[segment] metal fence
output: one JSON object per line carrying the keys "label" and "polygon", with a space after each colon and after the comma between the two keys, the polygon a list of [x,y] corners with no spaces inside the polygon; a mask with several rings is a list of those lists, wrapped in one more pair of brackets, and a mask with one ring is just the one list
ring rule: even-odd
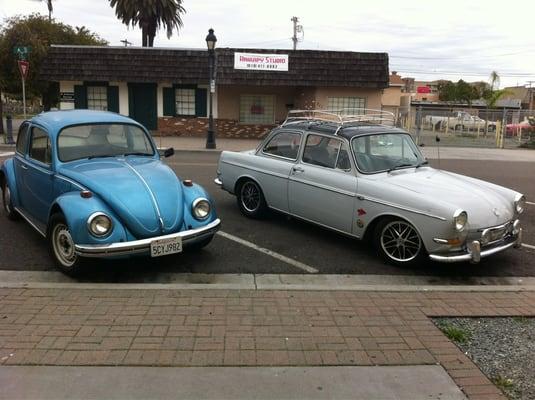
{"label": "metal fence", "polygon": [[526,147],[535,147],[535,110],[482,109],[456,108],[411,107],[399,112],[399,124],[411,133],[417,143],[429,146],[436,145],[437,137],[440,141],[440,145],[464,147],[511,148]]}

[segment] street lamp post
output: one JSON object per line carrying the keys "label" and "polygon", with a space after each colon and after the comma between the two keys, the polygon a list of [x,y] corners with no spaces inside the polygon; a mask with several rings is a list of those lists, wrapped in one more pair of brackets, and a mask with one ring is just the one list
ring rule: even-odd
{"label": "street lamp post", "polygon": [[213,115],[213,94],[215,91],[215,81],[214,77],[215,63],[215,46],[217,39],[214,34],[214,30],[210,28],[206,40],[208,50],[209,62],[209,122],[207,134],[206,147],[208,149],[215,149],[216,145],[214,128]]}

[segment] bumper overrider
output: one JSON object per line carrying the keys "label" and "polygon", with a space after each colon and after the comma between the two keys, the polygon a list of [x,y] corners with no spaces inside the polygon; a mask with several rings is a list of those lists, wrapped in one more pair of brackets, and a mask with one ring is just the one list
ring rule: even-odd
{"label": "bumper overrider", "polygon": [[75,245],[75,251],[77,255],[84,257],[94,257],[101,258],[108,257],[129,255],[147,253],[150,251],[151,242],[158,240],[170,239],[179,237],[182,238],[182,243],[184,247],[197,243],[215,234],[219,229],[221,222],[219,218],[204,226],[194,229],[179,232],[171,234],[134,241],[95,245],[91,244],[85,245]]}
{"label": "bumper overrider", "polygon": [[466,245],[466,251],[447,254],[430,254],[429,257],[434,261],[446,263],[465,262],[478,263],[480,259],[506,250],[512,247],[516,248],[520,248],[522,243],[522,228],[519,228],[518,232],[509,234],[501,240],[488,246],[483,246],[479,240],[475,240],[469,241]]}

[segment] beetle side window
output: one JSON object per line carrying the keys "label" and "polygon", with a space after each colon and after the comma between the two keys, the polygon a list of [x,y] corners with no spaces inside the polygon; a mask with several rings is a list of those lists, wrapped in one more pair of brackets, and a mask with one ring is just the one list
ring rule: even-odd
{"label": "beetle side window", "polygon": [[33,126],[32,131],[30,149],[29,154],[30,158],[31,158],[42,163],[50,165],[51,163],[51,151],[50,140],[46,132],[39,128]]}
{"label": "beetle side window", "polygon": [[307,139],[302,158],[302,162],[323,167],[347,171],[351,169],[351,165],[349,160],[348,149],[347,145],[338,139],[317,135],[310,134]]}
{"label": "beetle side window", "polygon": [[271,138],[271,139],[264,147],[263,152],[267,154],[290,159],[295,160],[297,157],[299,150],[301,138],[301,134],[294,132],[280,132]]}
{"label": "beetle side window", "polygon": [[25,154],[27,149],[28,137],[28,131],[29,123],[27,122],[23,122],[19,128],[17,139],[16,147],[16,151],[21,154]]}

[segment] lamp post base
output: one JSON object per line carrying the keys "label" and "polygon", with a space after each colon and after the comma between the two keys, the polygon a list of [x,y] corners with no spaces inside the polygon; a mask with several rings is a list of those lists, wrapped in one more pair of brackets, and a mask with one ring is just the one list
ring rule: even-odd
{"label": "lamp post base", "polygon": [[216,149],[215,135],[213,131],[214,130],[208,130],[207,135],[206,145],[205,148],[208,149]]}

